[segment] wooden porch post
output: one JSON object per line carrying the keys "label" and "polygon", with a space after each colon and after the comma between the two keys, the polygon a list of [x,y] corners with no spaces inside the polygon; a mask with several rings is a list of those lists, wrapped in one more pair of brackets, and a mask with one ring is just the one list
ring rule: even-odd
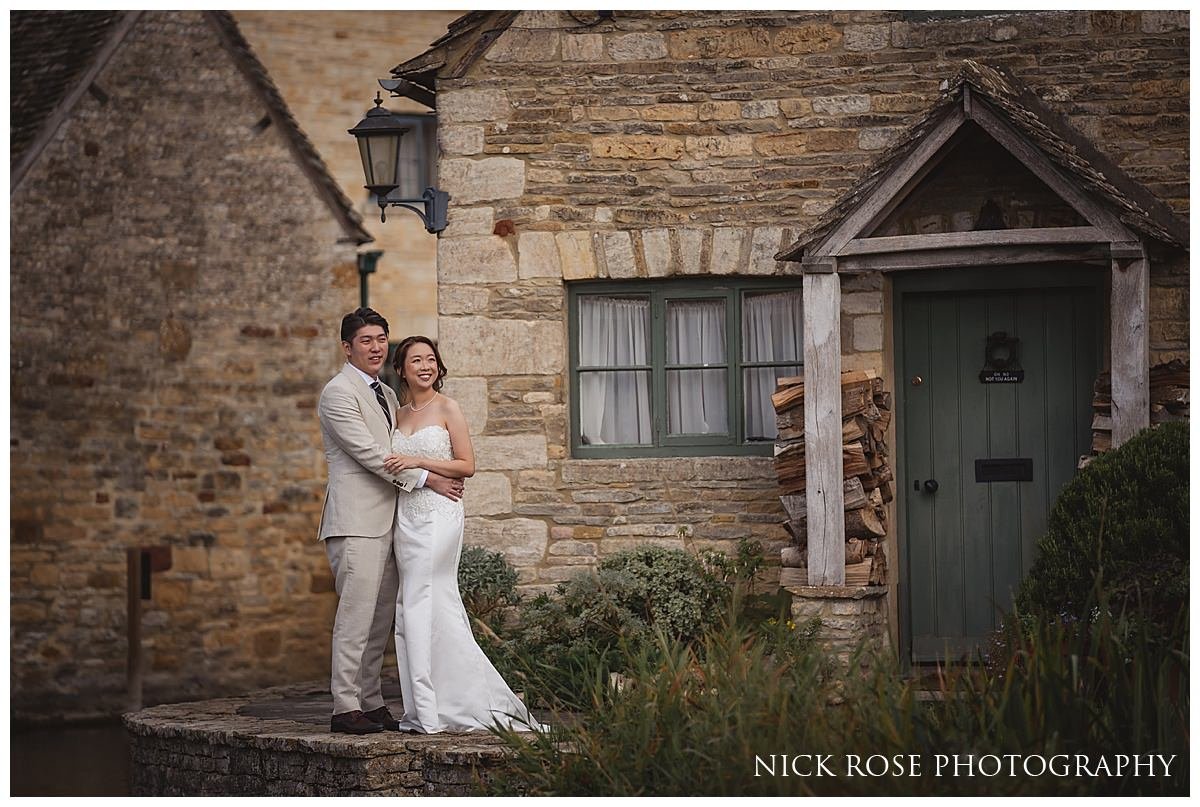
{"label": "wooden porch post", "polygon": [[1124,245],[1113,244],[1112,255],[1110,313],[1111,327],[1112,446],[1116,448],[1149,424],[1149,358],[1148,301],[1149,263],[1142,243]]}
{"label": "wooden porch post", "polygon": [[804,309],[805,447],[808,554],[808,581],[810,586],[842,586],[845,581],[845,540],[841,414],[840,277],[832,270],[832,261],[821,271],[807,266],[803,281]]}

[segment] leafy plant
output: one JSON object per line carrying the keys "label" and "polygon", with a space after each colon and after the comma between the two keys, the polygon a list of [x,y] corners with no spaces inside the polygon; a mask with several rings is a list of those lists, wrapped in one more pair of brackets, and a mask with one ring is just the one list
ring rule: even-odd
{"label": "leafy plant", "polygon": [[1066,615],[1078,619],[1089,619],[1089,601],[1097,580],[1102,579],[1105,592],[1113,607],[1142,615],[1166,633],[1188,597],[1189,491],[1188,434],[1187,423],[1169,423],[1141,432],[1120,447],[1097,458],[1064,487],[1049,516],[1047,531],[1038,544],[1038,558],[1020,590],[1016,605],[1020,612],[1045,616]]}

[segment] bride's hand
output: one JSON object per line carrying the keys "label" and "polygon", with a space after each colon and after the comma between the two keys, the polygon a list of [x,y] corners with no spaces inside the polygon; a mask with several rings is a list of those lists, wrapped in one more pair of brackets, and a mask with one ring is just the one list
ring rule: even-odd
{"label": "bride's hand", "polygon": [[391,454],[385,457],[384,464],[385,470],[392,474],[397,474],[405,470],[420,467],[419,458],[398,454]]}

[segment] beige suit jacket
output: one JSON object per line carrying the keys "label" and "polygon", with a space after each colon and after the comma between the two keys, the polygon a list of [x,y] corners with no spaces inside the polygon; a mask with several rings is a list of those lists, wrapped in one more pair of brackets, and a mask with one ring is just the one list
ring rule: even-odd
{"label": "beige suit jacket", "polygon": [[[319,540],[337,536],[381,536],[390,531],[394,520],[398,491],[410,491],[420,479],[421,472],[413,468],[396,476],[389,474],[383,467],[385,457],[391,453],[391,430],[374,393],[352,366],[348,364],[323,389],[317,406],[329,476],[319,531]],[[382,384],[393,424],[398,404],[395,392],[386,384]]]}

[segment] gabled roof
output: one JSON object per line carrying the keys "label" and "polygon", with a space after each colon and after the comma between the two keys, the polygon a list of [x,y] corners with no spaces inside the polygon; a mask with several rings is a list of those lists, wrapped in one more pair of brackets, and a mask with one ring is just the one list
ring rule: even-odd
{"label": "gabled roof", "polygon": [[999,118],[1052,163],[1062,173],[1134,231],[1167,244],[1187,248],[1189,241],[1188,225],[1136,180],[1132,179],[1033,93],[1005,70],[966,59],[957,75],[949,82],[938,101],[840,197],[836,204],[823,214],[812,228],[776,256],[776,260],[797,261],[833,232],[834,228],[876,192],[888,175],[918,149],[925,139],[945,123],[952,110],[980,102],[989,106]]}
{"label": "gabled roof", "polygon": [[517,11],[473,11],[451,22],[446,34],[431,44],[424,53],[393,68],[391,72],[396,78],[404,79],[433,92],[436,77],[459,78],[482,57],[499,36],[508,28],[521,12]]}
{"label": "gabled roof", "polygon": [[[12,169],[10,192],[14,191],[39,154],[136,23],[142,12],[14,12],[9,13],[12,41],[11,70],[12,83],[10,165]],[[345,232],[346,239],[359,244],[373,240],[358,214],[291,113],[288,106],[228,12],[202,12],[221,43],[266,108],[296,160]]]}
{"label": "gabled roof", "polygon": [[88,74],[98,72],[137,16],[137,12],[103,11],[10,11],[10,187],[15,187],[32,161],[24,158],[39,148],[60,122],[55,114],[65,107],[69,107],[89,84]]}

